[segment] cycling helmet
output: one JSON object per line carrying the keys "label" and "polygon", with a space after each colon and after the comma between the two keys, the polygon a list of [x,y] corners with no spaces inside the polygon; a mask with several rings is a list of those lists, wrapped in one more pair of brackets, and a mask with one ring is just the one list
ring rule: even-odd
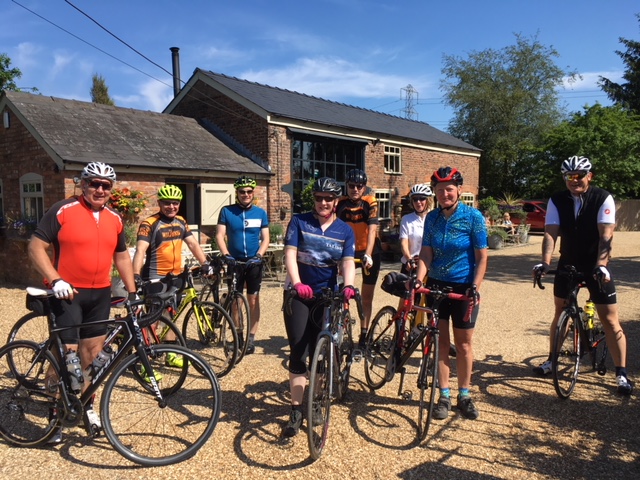
{"label": "cycling helmet", "polygon": [[157,196],[159,200],[174,200],[181,201],[183,197],[182,192],[178,186],[172,185],[165,185],[159,189]]}
{"label": "cycling helmet", "polygon": [[429,196],[433,196],[433,194],[432,190],[430,186],[425,184],[415,184],[411,189],[409,195],[411,197],[418,195]]}
{"label": "cycling helmet", "polygon": [[459,186],[463,185],[463,177],[457,169],[448,166],[446,167],[442,167],[435,171],[431,177],[431,185],[432,187],[439,183],[445,183],[453,182]]}
{"label": "cycling helmet", "polygon": [[236,180],[234,184],[234,187],[236,190],[241,188],[248,187],[252,188],[252,189],[256,188],[257,184],[255,180],[249,177],[243,175]]}
{"label": "cycling helmet", "polygon": [[116,175],[114,170],[111,166],[101,162],[91,162],[85,166],[80,177],[84,180],[92,178],[101,178],[109,180],[112,182],[116,182]]}
{"label": "cycling helmet", "polygon": [[314,181],[312,188],[313,193],[331,193],[337,196],[340,196],[342,192],[342,188],[335,179],[328,177],[323,177]]}
{"label": "cycling helmet", "polygon": [[578,171],[589,172],[593,166],[590,161],[587,157],[581,156],[573,156],[562,162],[561,173],[564,173]]}
{"label": "cycling helmet", "polygon": [[346,177],[346,182],[351,183],[362,184],[366,185],[368,180],[366,174],[363,170],[357,169],[352,169],[347,172]]}

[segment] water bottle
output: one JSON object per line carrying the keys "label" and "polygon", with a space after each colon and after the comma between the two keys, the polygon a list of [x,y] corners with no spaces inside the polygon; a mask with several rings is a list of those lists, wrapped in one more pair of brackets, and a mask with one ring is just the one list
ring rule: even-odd
{"label": "water bottle", "polygon": [[88,370],[91,378],[95,378],[96,374],[109,362],[113,354],[113,351],[109,345],[106,345],[98,354],[92,363]]}
{"label": "water bottle", "polygon": [[586,329],[590,330],[594,329],[594,325],[595,305],[591,300],[588,300],[585,305],[584,307],[584,311],[586,318]]}
{"label": "water bottle", "polygon": [[70,386],[71,390],[75,393],[79,393],[81,390],[81,384],[84,383],[84,378],[83,373],[81,367],[81,363],[76,351],[70,350],[66,353],[65,360],[67,369],[69,373],[70,379]]}

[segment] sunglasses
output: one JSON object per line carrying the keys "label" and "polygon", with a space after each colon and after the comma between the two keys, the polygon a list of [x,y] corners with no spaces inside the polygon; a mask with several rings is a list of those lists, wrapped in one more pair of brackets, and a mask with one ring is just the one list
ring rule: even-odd
{"label": "sunglasses", "polygon": [[161,201],[160,201],[163,206],[179,206],[181,202],[177,201],[167,201],[163,200]]}
{"label": "sunglasses", "polygon": [[335,196],[322,196],[314,195],[314,201],[318,203],[325,202],[329,203],[333,202],[336,198]]}
{"label": "sunglasses", "polygon": [[412,201],[427,201],[427,197],[412,197]]}
{"label": "sunglasses", "polygon": [[253,190],[237,190],[237,193],[240,195],[249,195],[253,194]]}
{"label": "sunglasses", "polygon": [[363,184],[350,184],[352,183],[348,184],[348,188],[353,189],[359,189],[357,190],[364,188],[365,185]]}
{"label": "sunglasses", "polygon": [[584,178],[588,173],[589,172],[581,172],[577,173],[567,173],[563,174],[563,177],[565,181],[571,181],[580,180]]}
{"label": "sunglasses", "polygon": [[91,188],[97,190],[102,187],[103,191],[110,191],[112,188],[112,184],[108,182],[103,182],[95,180],[92,181],[87,184]]}

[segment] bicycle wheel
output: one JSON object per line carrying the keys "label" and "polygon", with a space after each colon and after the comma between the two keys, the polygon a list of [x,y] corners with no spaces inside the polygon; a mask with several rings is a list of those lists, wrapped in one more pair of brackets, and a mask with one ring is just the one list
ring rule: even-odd
{"label": "bicycle wheel", "polygon": [[31,447],[46,443],[59,429],[59,421],[51,416],[57,403],[56,396],[58,391],[60,374],[59,366],[53,355],[34,342],[24,341],[17,341],[0,348],[0,420],[0,435],[11,445]]}
{"label": "bicycle wheel", "polygon": [[387,368],[389,363],[392,359],[397,337],[395,326],[393,318],[396,314],[396,309],[391,306],[385,306],[375,315],[368,332],[366,341],[365,364],[365,378],[368,386],[372,389],[379,389],[387,382]]}
{"label": "bicycle wheel", "polygon": [[237,359],[236,364],[241,361],[246,352],[248,344],[250,331],[250,313],[248,299],[241,292],[233,292],[233,296],[225,302],[226,309],[233,321],[238,335],[239,345],[240,346]]}
{"label": "bicycle wheel", "polygon": [[188,311],[184,320],[182,332],[188,348],[200,354],[212,367],[219,379],[232,369],[236,362],[238,351],[238,340],[237,333],[230,316],[220,305],[210,302],[194,302]]}
{"label": "bicycle wheel", "polygon": [[169,343],[175,343],[186,347],[186,342],[182,334],[176,324],[166,316],[162,316],[157,322],[142,328],[143,337],[146,345]]}
{"label": "bicycle wheel", "polygon": [[49,337],[48,320],[47,316],[32,312],[23,316],[14,324],[9,333],[7,340],[8,343],[18,340],[29,340],[39,344],[45,342]]}
{"label": "bicycle wheel", "polygon": [[580,356],[579,319],[574,319],[567,311],[563,311],[559,319],[555,337],[554,348],[552,354],[552,370],[553,382],[556,392],[560,398],[568,398],[574,390],[577,380],[579,372]]}
{"label": "bicycle wheel", "polygon": [[431,422],[437,384],[439,343],[439,332],[434,329],[427,334],[421,363],[418,376],[418,386],[420,393],[418,419],[418,438],[420,442],[426,438]]}
{"label": "bicycle wheel", "polygon": [[336,346],[337,355],[336,362],[337,371],[336,380],[336,388],[335,392],[337,401],[342,401],[347,392],[350,376],[350,371],[353,359],[353,349],[354,347],[352,333],[352,318],[349,312],[345,311],[343,315],[343,321],[344,329],[341,343]]}
{"label": "bicycle wheel", "polygon": [[[102,393],[100,407],[103,431],[114,449],[126,458],[143,466],[163,466],[177,463],[192,457],[207,441],[216,427],[220,413],[220,388],[214,372],[202,357],[182,346],[163,344],[150,347],[152,355],[148,357],[163,398],[159,402],[156,395],[148,390],[132,372],[141,368],[141,361],[136,353],[127,357],[114,371],[106,383]],[[183,357],[185,369],[177,369],[166,366],[163,360],[169,353]],[[175,385],[181,385],[176,390]]]}
{"label": "bicycle wheel", "polygon": [[309,377],[307,408],[307,428],[309,449],[312,459],[319,459],[327,440],[330,416],[332,376],[331,367],[331,352],[332,344],[327,336],[321,336],[316,344]]}

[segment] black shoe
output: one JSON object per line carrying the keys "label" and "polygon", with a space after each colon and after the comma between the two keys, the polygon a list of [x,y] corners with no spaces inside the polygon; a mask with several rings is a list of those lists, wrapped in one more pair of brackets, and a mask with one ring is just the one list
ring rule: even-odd
{"label": "black shoe", "polygon": [[303,416],[301,411],[297,410],[291,410],[290,418],[283,432],[283,437],[293,437],[298,434],[302,423]]}
{"label": "black shoe", "polygon": [[474,404],[470,396],[462,397],[458,395],[457,400],[457,407],[461,412],[464,417],[468,419],[478,419],[479,413]]}
{"label": "black shoe", "polygon": [[546,375],[552,372],[552,363],[550,360],[546,360],[538,366],[533,368],[533,372],[539,375]]}
{"label": "black shoe", "polygon": [[366,334],[360,334],[358,345],[358,348],[363,351],[365,350],[366,346]]}
{"label": "black shoe", "polygon": [[623,375],[619,375],[616,379],[617,383],[617,392],[622,395],[631,395],[633,388],[633,382],[629,381],[627,377]]}
{"label": "black shoe", "polygon": [[440,396],[438,403],[434,406],[432,415],[434,419],[443,420],[447,418],[448,414],[451,409],[451,398],[447,397]]}
{"label": "black shoe", "polygon": [[255,346],[253,342],[249,341],[245,354],[248,355],[255,353]]}
{"label": "black shoe", "polygon": [[241,352],[243,351],[244,345],[245,343],[243,335],[242,337],[242,332],[238,332],[238,351]]}

